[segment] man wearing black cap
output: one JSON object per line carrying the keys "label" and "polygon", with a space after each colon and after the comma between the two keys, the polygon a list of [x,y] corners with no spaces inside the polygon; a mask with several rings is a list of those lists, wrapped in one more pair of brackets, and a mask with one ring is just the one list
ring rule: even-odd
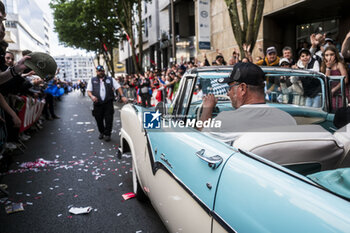
{"label": "man wearing black cap", "polygon": [[114,91],[117,90],[122,98],[122,100],[125,104],[127,102],[127,98],[123,94],[122,88],[116,80],[111,77],[107,77],[103,66],[97,66],[96,70],[97,76],[89,80],[87,88],[88,96],[90,97],[94,104],[93,114],[96,120],[98,128],[100,134],[98,139],[103,139],[105,136],[105,141],[110,141],[113,122],[114,107],[113,105],[114,95]]}
{"label": "man wearing black cap", "polygon": [[[280,126],[296,125],[294,118],[287,113],[283,111],[265,104],[264,82],[265,78],[265,74],[259,66],[251,63],[237,63],[233,68],[231,75],[227,78],[218,80],[219,83],[227,83],[228,95],[235,110],[231,111],[221,111],[215,119],[217,121],[221,120],[221,128],[217,130],[215,129],[205,128],[202,132],[212,132],[212,135],[217,137],[226,142],[234,140],[239,135],[243,132],[250,131],[261,128]],[[217,100],[214,95],[210,94],[203,98],[203,112],[201,118],[202,122],[212,118],[212,112],[217,102]],[[218,133],[212,131],[214,131],[221,131]]]}

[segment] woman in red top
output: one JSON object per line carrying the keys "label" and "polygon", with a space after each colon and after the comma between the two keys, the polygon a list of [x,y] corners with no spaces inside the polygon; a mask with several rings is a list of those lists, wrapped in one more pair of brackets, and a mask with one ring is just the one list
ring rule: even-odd
{"label": "woman in red top", "polygon": [[[348,102],[349,100],[349,79],[347,70],[345,65],[342,59],[340,58],[339,53],[335,46],[331,45],[324,50],[323,56],[323,60],[321,66],[321,72],[325,74],[327,76],[344,76],[345,78],[344,80],[346,89],[345,89],[347,100]],[[332,95],[332,106],[334,110],[336,107],[343,107],[342,105],[342,101],[339,101],[338,106],[337,106],[336,101],[337,103],[337,97],[340,93],[340,89],[341,85],[333,82],[331,87],[332,87],[331,91]]]}

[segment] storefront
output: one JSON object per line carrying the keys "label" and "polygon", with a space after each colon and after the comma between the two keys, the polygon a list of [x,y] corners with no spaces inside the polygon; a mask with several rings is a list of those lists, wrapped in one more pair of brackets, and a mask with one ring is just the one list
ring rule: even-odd
{"label": "storefront", "polygon": [[280,54],[283,46],[291,46],[296,52],[300,49],[303,43],[308,43],[310,47],[310,35],[313,33],[326,33],[326,36],[333,39],[339,49],[346,34],[350,29],[350,15],[347,13],[350,6],[350,1],[342,0],[335,0],[331,1],[323,0],[311,0],[288,6],[275,12],[265,14],[263,20],[263,42],[264,52],[268,46],[275,46]]}

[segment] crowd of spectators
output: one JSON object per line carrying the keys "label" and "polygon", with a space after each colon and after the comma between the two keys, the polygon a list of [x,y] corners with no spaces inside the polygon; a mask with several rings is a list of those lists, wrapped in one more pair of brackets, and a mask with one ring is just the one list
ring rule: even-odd
{"label": "crowd of spectators", "polygon": [[[253,58],[249,51],[249,46],[242,46],[245,54],[241,57],[238,51],[234,50],[227,62],[222,54],[218,52],[214,61],[209,62],[206,55],[204,54],[204,60],[185,61],[182,59],[178,64],[174,64],[170,67],[162,70],[151,69],[143,74],[132,74],[124,76],[119,76],[118,79],[124,90],[124,95],[145,107],[153,105],[160,101],[168,102],[171,101],[178,88],[181,79],[186,70],[196,67],[207,66],[217,66],[234,65],[239,62],[252,62],[261,66],[278,66],[286,68],[305,69],[321,72],[328,76],[345,76],[346,96],[349,97],[349,73],[350,51],[350,31],[343,42],[341,47],[341,51],[338,51],[336,42],[324,34],[312,34],[310,37],[310,43],[305,42],[300,44],[300,47],[295,51],[289,46],[285,46],[279,53],[275,46],[268,47],[265,54]],[[271,101],[288,102],[293,102],[290,100],[284,100],[281,98],[282,94],[287,94],[296,93],[300,95],[296,104],[314,107],[320,107],[322,103],[320,94],[321,86],[319,80],[294,77],[286,79],[286,77],[276,78],[271,77],[266,79],[266,90],[267,96]],[[331,92],[333,96],[332,103],[335,106],[340,104],[337,98],[340,92],[340,83],[333,83]],[[277,55],[281,54],[281,57]]]}
{"label": "crowd of spectators", "polygon": [[4,22],[6,15],[4,4],[0,2],[0,96],[0,170],[6,169],[12,159],[12,154],[25,150],[25,146],[24,142],[30,139],[32,132],[42,129],[44,120],[59,119],[54,110],[55,103],[64,92],[67,91],[68,83],[63,82],[56,78],[46,81],[41,78],[25,65],[25,61],[30,58],[32,52],[28,50],[22,51],[22,58],[16,62],[14,53],[7,50],[8,44],[4,39],[5,33]]}

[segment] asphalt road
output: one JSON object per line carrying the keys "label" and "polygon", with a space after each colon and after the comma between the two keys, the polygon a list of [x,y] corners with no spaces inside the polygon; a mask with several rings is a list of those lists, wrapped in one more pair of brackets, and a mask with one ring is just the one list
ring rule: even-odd
{"label": "asphalt road", "polygon": [[[27,148],[23,154],[13,156],[14,161],[11,166],[9,172],[0,174],[0,183],[8,184],[9,198],[5,203],[0,204],[0,233],[33,232],[37,233],[82,232],[168,232],[150,203],[141,204],[134,198],[125,201],[121,195],[132,191],[131,158],[123,156],[120,160],[116,156],[116,149],[119,143],[118,133],[120,128],[119,111],[116,109],[112,138],[111,142],[98,141],[98,131],[90,110],[91,104],[90,99],[75,92],[63,97],[56,107],[56,113],[62,118],[51,121],[45,121],[43,129],[32,134],[32,138],[26,144]],[[25,211],[9,214],[5,213],[5,204],[23,202]],[[92,212],[82,215],[74,215],[68,212],[70,207],[87,207],[92,206]],[[22,168],[24,162],[34,162],[40,158],[44,160],[43,167],[36,167],[31,164],[32,168]]]}

